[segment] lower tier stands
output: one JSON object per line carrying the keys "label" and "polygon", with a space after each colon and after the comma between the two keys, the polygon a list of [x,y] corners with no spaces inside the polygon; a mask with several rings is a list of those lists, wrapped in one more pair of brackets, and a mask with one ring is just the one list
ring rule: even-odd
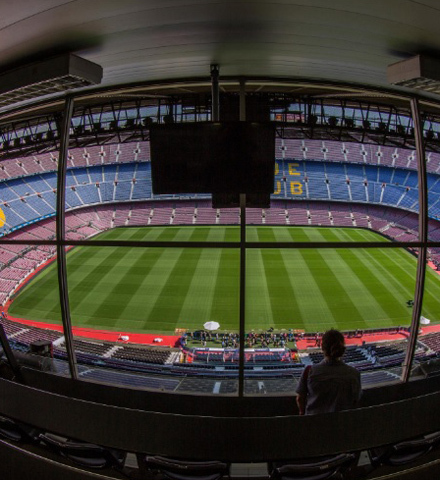
{"label": "lower tier stands", "polygon": [[[80,377],[116,384],[123,384],[145,388],[169,389],[183,391],[200,391],[206,389],[206,393],[222,393],[219,388],[236,390],[238,352],[230,349],[193,349],[191,355],[182,350],[74,337],[74,347],[78,362]],[[289,350],[254,350],[245,354],[246,388],[248,393],[267,393],[294,392],[298,381],[304,367],[322,361],[322,354],[319,348],[311,347],[304,351],[292,362]],[[344,360],[361,371],[361,376],[364,387],[373,386],[379,383],[398,380],[407,342],[399,339],[391,341],[368,342],[368,335],[362,345],[348,347]],[[67,357],[63,333],[54,330],[18,323],[4,318],[0,320],[14,351],[27,353],[32,343],[42,340],[48,340],[52,343],[54,360],[51,369],[61,375],[68,374]],[[420,335],[416,354],[417,362],[440,356],[440,332]],[[181,363],[191,357],[191,363]],[[200,375],[213,378],[200,379]],[[292,379],[286,383],[286,378]],[[197,379],[191,380],[194,375]]]}

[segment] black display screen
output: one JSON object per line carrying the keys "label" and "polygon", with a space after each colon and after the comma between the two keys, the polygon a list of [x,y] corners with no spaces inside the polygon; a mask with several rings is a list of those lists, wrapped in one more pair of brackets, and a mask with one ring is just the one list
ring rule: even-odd
{"label": "black display screen", "polygon": [[204,123],[151,125],[150,130],[150,140],[153,194],[189,193],[264,193],[271,194],[274,189],[275,125],[267,123],[228,122],[226,123]]}

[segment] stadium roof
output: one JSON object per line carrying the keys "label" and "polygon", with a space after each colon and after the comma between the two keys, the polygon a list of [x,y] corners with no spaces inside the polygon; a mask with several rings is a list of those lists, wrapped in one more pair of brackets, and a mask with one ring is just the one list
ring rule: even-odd
{"label": "stadium roof", "polygon": [[221,67],[221,76],[288,78],[307,78],[387,86],[386,69],[388,65],[420,53],[426,53],[436,56],[440,49],[438,26],[440,22],[440,6],[437,0],[368,0],[281,0],[273,1],[234,0],[74,0],[19,0],[3,3],[0,21],[0,69],[37,57],[43,58],[51,54],[69,51],[101,65],[104,70],[103,86],[137,82],[209,77],[209,64],[218,63]]}

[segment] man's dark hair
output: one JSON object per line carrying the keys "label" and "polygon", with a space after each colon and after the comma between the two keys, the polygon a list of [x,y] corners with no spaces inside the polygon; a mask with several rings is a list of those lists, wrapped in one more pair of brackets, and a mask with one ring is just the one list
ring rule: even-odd
{"label": "man's dark hair", "polygon": [[330,329],[323,334],[322,341],[322,349],[325,355],[333,359],[342,357],[345,352],[345,340],[343,334],[339,331],[334,329]]}

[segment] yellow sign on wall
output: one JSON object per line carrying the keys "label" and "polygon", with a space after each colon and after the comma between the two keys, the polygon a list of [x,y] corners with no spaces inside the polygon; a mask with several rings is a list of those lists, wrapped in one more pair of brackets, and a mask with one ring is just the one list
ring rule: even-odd
{"label": "yellow sign on wall", "polygon": [[2,227],[5,223],[5,215],[2,209],[0,207],[0,227]]}

